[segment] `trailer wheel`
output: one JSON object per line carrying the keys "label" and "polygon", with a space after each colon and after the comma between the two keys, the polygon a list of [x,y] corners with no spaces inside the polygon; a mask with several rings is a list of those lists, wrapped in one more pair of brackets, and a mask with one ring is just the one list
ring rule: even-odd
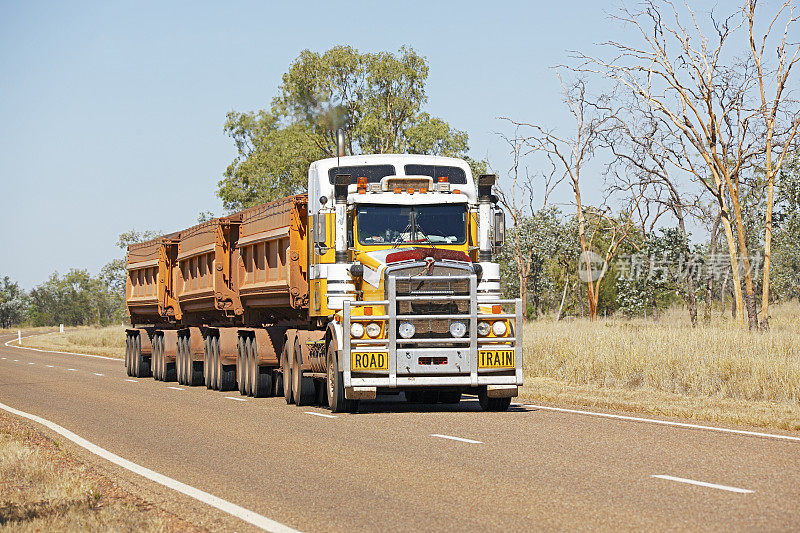
{"label": "trailer wheel", "polygon": [[314,401],[315,397],[314,378],[303,376],[301,367],[302,359],[300,342],[299,338],[296,338],[293,352],[292,363],[292,367],[293,389],[295,404],[299,406],[311,405]]}
{"label": "trailer wheel", "polygon": [[240,395],[246,396],[248,392],[248,389],[246,381],[246,348],[247,338],[241,335],[238,337],[237,350],[237,367],[236,371],[238,388]]}
{"label": "trailer wheel", "polygon": [[281,356],[282,382],[282,389],[285,401],[288,405],[294,402],[292,391],[292,382],[293,384],[291,368],[290,355],[291,349],[288,342],[285,341]]}
{"label": "trailer wheel", "polygon": [[223,365],[220,349],[220,336],[214,336],[214,346],[215,358],[217,362],[217,376],[218,390],[223,391],[228,391],[235,390],[236,386],[236,369],[235,365]]}
{"label": "trailer wheel", "polygon": [[489,398],[485,389],[481,389],[478,394],[479,404],[484,411],[495,411],[493,412],[507,411],[511,402],[511,397],[497,398]]}
{"label": "trailer wheel", "polygon": [[191,366],[190,341],[188,336],[181,336],[179,339],[179,345],[181,349],[179,352],[181,357],[179,366],[180,372],[179,379],[179,383],[183,385],[188,385],[190,380],[191,370]]}
{"label": "trailer wheel", "polygon": [[204,336],[204,348],[203,371],[204,383],[207,389],[212,389],[212,367],[213,363],[212,352],[210,345],[210,336]]}
{"label": "trailer wheel", "polygon": [[185,385],[185,368],[184,347],[183,336],[178,334],[176,344],[177,342],[176,355],[176,368],[177,380],[179,385]]}
{"label": "trailer wheel", "polygon": [[154,335],[153,340],[153,353],[156,360],[156,370],[154,374],[154,378],[159,381],[164,381],[164,354],[163,335]]}
{"label": "trailer wheel", "polygon": [[134,336],[134,371],[135,377],[139,378],[146,377],[148,368],[146,368],[144,358],[141,352],[141,339],[139,335]]}
{"label": "trailer wheel", "polygon": [[131,361],[131,335],[128,333],[126,333],[125,361],[126,372],[127,376],[132,376],[130,361]]}
{"label": "trailer wheel", "polygon": [[276,397],[280,397],[283,393],[283,375],[281,371],[277,368],[273,368],[271,369],[273,388],[270,396]]}
{"label": "trailer wheel", "polygon": [[343,372],[339,371],[337,353],[334,343],[331,340],[328,344],[326,361],[327,371],[326,386],[328,401],[328,405],[332,413],[349,412],[355,412],[358,408],[358,402],[353,400],[349,400],[345,398]]}
{"label": "trailer wheel", "polygon": [[248,345],[250,360],[250,374],[252,386],[252,396],[258,398],[270,396],[273,389],[273,373],[271,367],[261,367],[258,365],[257,342],[255,338],[251,338]]}

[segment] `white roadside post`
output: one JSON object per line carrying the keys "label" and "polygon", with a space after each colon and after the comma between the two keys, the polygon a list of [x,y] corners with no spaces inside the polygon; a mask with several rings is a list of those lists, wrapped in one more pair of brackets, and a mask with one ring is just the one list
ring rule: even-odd
{"label": "white roadside post", "polygon": [[61,324],[60,325],[59,333],[63,334],[64,332],[64,326],[65,325]]}
{"label": "white roadside post", "polygon": [[18,344],[21,345],[22,336],[21,335],[21,330],[18,330]]}

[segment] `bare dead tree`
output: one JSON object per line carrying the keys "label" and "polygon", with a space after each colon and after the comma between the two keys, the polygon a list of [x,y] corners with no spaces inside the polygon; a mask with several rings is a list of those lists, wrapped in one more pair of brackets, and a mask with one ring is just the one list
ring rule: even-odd
{"label": "bare dead tree", "polygon": [[[764,170],[766,178],[766,198],[761,316],[761,329],[768,329],[772,226],[772,219],[774,203],[774,182],[800,125],[800,115],[797,111],[795,103],[785,96],[786,87],[793,67],[800,59],[800,44],[787,42],[790,30],[800,17],[795,14],[795,7],[793,1],[785,1],[770,22],[765,32],[757,37],[755,27],[757,0],[748,0],[745,9],[750,47],[755,66],[761,105],[760,111],[764,121],[765,137],[765,157]],[[783,31],[776,46],[776,65],[770,69],[765,63],[765,49],[772,33],[773,27],[785,20]],[[779,125],[780,114],[786,114],[783,127]],[[767,78],[773,80],[770,85]]]}
{"label": "bare dead tree", "polygon": [[[545,155],[553,168],[558,170],[558,180],[564,179],[569,182],[573,190],[578,230],[578,238],[583,257],[592,251],[592,242],[601,223],[595,224],[591,235],[587,234],[587,209],[581,196],[581,180],[584,166],[592,157],[598,144],[601,131],[611,119],[613,113],[606,105],[603,98],[593,99],[588,95],[585,81],[579,78],[567,84],[559,73],[564,99],[573,121],[573,132],[571,136],[562,136],[537,124],[517,121],[502,117],[515,126],[517,133],[525,129],[527,136],[516,135],[531,151]],[[610,235],[610,241],[603,256],[606,265],[613,259],[621,243],[627,239],[633,226],[635,211],[638,207],[638,200],[633,209],[620,218],[609,217],[606,208],[594,212],[598,221],[603,221]],[[590,261],[585,261],[589,317],[596,320],[600,285],[606,272],[604,268],[598,275],[592,272]]]}
{"label": "bare dead tree", "polygon": [[[764,150],[765,129],[757,119],[762,113],[752,91],[758,87],[759,69],[752,54],[737,54],[732,37],[748,24],[744,9],[720,20],[712,14],[702,25],[686,2],[680,10],[669,0],[647,0],[637,12],[624,8],[613,18],[635,29],[640,44],[611,41],[604,44],[612,57],[604,58],[578,54],[583,63],[574,70],[600,74],[628,88],[639,100],[671,125],[677,135],[683,155],[681,167],[695,175],[717,201],[732,267],[732,283],[737,305],[737,320],[745,324],[744,310],[746,305],[749,326],[753,329],[759,326],[745,227],[742,218],[742,174],[751,169]],[[745,290],[743,295],[739,265],[741,261],[743,268]]]}
{"label": "bare dead tree", "polygon": [[[603,136],[604,144],[614,156],[608,172],[614,177],[613,188],[635,198],[636,194],[629,194],[636,190],[645,199],[638,204],[644,206],[638,213],[644,236],[652,234],[655,225],[664,213],[668,212],[675,218],[683,240],[682,254],[686,258],[690,257],[689,238],[686,223],[687,218],[691,217],[699,204],[702,190],[687,191],[680,178],[686,175],[680,167],[681,154],[670,144],[675,137],[670,125],[648,107],[638,108],[635,100],[625,107],[627,112],[616,114],[613,124]],[[682,287],[680,292],[686,304],[692,328],[697,326],[697,308],[694,273],[687,271],[685,291]]]}
{"label": "bare dead tree", "polygon": [[517,126],[513,136],[497,133],[508,145],[513,162],[507,173],[508,186],[498,185],[496,189],[501,204],[511,217],[514,229],[511,235],[511,245],[519,286],[519,296],[522,301],[522,307],[527,313],[528,301],[528,286],[533,266],[533,250],[527,246],[523,233],[526,219],[533,217],[536,209],[534,189],[536,178],[541,178],[543,186],[541,209],[546,206],[553,191],[564,178],[556,175],[556,167],[551,166],[550,170],[531,175],[526,168],[522,169],[525,157],[536,151],[519,134],[519,126]]}

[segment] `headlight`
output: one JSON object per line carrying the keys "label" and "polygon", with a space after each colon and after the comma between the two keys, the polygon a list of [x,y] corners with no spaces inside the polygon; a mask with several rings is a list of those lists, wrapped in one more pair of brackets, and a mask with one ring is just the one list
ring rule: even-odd
{"label": "headlight", "polygon": [[492,325],[492,330],[495,336],[504,336],[508,330],[504,321],[498,320],[500,321],[495,321]]}
{"label": "headlight", "polygon": [[378,337],[381,331],[381,326],[375,322],[371,322],[366,327],[366,333],[370,338],[374,338]]}
{"label": "headlight", "polygon": [[459,338],[464,336],[466,332],[466,326],[463,322],[455,321],[450,324],[449,329],[452,336],[456,338]]}
{"label": "headlight", "polygon": [[398,330],[401,337],[405,339],[408,339],[414,336],[415,332],[415,326],[410,322],[402,322],[399,326]]}
{"label": "headlight", "polygon": [[365,329],[362,324],[358,322],[351,323],[350,329],[351,337],[355,338],[359,338],[363,337]]}
{"label": "headlight", "polygon": [[486,336],[490,333],[491,327],[489,323],[485,321],[482,321],[477,324],[477,331],[478,335],[482,336]]}

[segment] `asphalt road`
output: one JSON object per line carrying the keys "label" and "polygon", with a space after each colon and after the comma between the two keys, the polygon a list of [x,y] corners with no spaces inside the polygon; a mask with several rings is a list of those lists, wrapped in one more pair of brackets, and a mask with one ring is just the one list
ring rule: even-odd
{"label": "asphalt road", "polygon": [[[567,529],[787,530],[800,528],[800,442],[607,418],[518,406],[505,413],[484,413],[471,397],[456,407],[411,406],[397,398],[362,405],[364,413],[329,416],[327,409],[287,406],[282,398],[235,400],[239,392],[218,392],[126,377],[122,361],[22,350],[4,346],[5,336],[0,341],[0,403],[45,418],[126,459],[244,507],[293,528],[308,531],[375,530],[456,530],[461,531]],[[88,457],[166,509],[210,529],[247,530],[250,526],[232,517],[95,458]]]}

